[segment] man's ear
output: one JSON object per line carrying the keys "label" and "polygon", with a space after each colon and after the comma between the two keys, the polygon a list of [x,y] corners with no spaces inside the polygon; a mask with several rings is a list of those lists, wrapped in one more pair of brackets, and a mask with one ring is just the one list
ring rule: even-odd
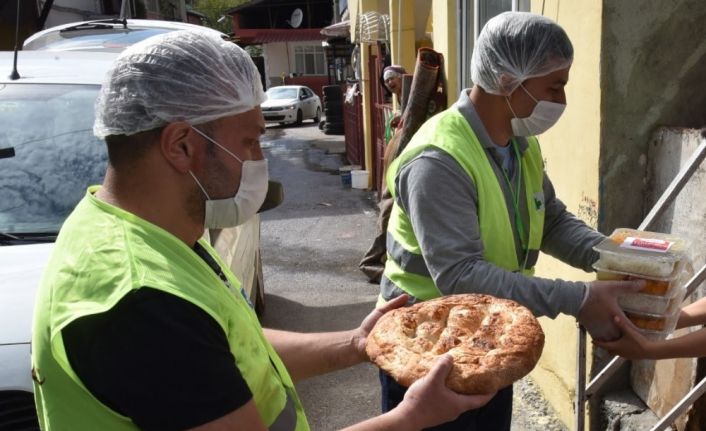
{"label": "man's ear", "polygon": [[180,173],[186,174],[189,170],[193,170],[193,166],[201,159],[205,145],[199,141],[200,137],[194,133],[189,124],[184,122],[173,122],[164,127],[160,137],[159,143],[161,152],[169,164]]}

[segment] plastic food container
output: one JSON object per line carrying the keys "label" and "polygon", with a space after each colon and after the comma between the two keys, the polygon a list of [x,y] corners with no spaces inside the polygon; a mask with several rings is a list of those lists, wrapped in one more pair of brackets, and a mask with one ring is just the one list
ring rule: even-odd
{"label": "plastic food container", "polygon": [[674,314],[679,309],[685,293],[683,289],[673,289],[671,296],[662,296],[639,293],[635,293],[627,294],[618,298],[618,303],[622,309],[626,311],[639,312],[653,314],[670,315]]}
{"label": "plastic food container", "polygon": [[681,283],[681,265],[678,265],[675,271],[667,277],[653,277],[621,271],[610,270],[602,258],[592,265],[597,272],[596,276],[598,280],[614,280],[618,281],[627,280],[645,280],[647,286],[639,292],[647,294],[672,297]]}
{"label": "plastic food container", "polygon": [[657,332],[673,331],[673,325],[675,323],[675,316],[662,314],[644,313],[635,312],[624,310],[626,317],[637,327],[642,330]]}
{"label": "plastic food container", "polygon": [[666,234],[628,229],[616,229],[609,237],[593,248],[600,253],[601,265],[610,270],[619,271],[651,277],[665,278],[676,272],[679,263],[684,260],[686,250],[688,246],[687,242],[680,238]]}

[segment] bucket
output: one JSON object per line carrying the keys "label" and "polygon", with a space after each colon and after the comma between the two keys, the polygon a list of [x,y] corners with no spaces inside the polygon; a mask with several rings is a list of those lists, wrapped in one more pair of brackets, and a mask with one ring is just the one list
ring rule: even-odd
{"label": "bucket", "polygon": [[339,167],[339,171],[341,182],[343,188],[351,188],[352,184],[351,171],[360,169],[360,165],[346,165]]}
{"label": "bucket", "polygon": [[351,170],[351,179],[352,187],[358,189],[368,189],[368,180],[369,172],[364,170]]}

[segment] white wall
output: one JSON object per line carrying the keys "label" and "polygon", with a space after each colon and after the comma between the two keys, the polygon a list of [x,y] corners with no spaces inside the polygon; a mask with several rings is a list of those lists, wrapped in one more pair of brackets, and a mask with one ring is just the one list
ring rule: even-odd
{"label": "white wall", "polygon": [[281,43],[272,43],[263,45],[263,55],[265,62],[265,73],[268,79],[267,84],[268,88],[272,86],[282,85],[282,75],[288,75],[290,72],[287,44],[283,42]]}

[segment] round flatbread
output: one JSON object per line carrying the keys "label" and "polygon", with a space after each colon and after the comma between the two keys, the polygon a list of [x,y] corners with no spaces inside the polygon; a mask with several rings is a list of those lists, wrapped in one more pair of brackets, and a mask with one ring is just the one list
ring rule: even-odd
{"label": "round flatbread", "polygon": [[531,371],[540,357],[544,343],[544,334],[537,320],[529,310],[513,301],[480,294],[460,294],[446,296],[390,311],[380,318],[368,337],[366,351],[371,360],[403,386],[408,386],[428,373],[438,356],[448,353],[453,356],[454,366],[447,379],[447,386],[456,392],[468,394],[490,393],[508,386]]}

